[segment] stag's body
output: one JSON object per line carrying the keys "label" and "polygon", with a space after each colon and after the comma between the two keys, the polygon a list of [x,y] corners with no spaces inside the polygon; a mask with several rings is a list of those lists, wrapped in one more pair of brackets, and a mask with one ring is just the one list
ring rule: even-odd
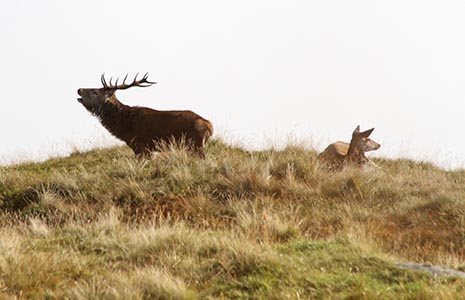
{"label": "stag's body", "polygon": [[332,169],[341,169],[346,164],[353,164],[357,166],[361,166],[372,162],[366,157],[365,152],[379,149],[381,145],[370,139],[369,136],[375,128],[373,128],[364,132],[360,132],[360,128],[358,125],[352,134],[352,138],[350,143],[339,141],[330,144],[323,152],[319,154],[319,159],[329,166]]}
{"label": "stag's body", "polygon": [[101,123],[111,134],[125,142],[134,152],[138,156],[144,156],[148,155],[153,151],[159,151],[163,145],[168,143],[183,144],[191,151],[204,158],[204,145],[213,133],[213,126],[209,121],[191,111],[160,111],[145,107],[129,106],[122,103],[117,99],[114,92],[118,89],[125,89],[134,86],[139,86],[144,87],[153,84],[147,81],[147,75],[142,80],[136,81],[137,76],[131,85],[120,85],[107,85],[102,74],[102,82],[105,87],[98,89],[79,89],[78,93],[82,98],[78,99],[86,108],[99,119]]}

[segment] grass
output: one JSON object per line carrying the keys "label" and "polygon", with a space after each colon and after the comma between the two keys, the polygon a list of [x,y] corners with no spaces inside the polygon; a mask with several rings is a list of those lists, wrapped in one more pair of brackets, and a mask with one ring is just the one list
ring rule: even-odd
{"label": "grass", "polygon": [[73,153],[70,157],[53,159],[40,163],[29,163],[0,168],[0,299],[465,299],[465,280],[452,277],[435,278],[428,274],[399,268],[394,265],[395,261],[427,262],[465,270],[465,170],[447,171],[426,163],[403,160],[374,160],[382,168],[360,170],[348,168],[339,173],[329,172],[319,165],[316,152],[297,145],[290,145],[281,150],[249,151],[214,140],[208,144],[206,160],[197,160],[179,149],[172,149],[158,159],[137,161],[127,147]]}

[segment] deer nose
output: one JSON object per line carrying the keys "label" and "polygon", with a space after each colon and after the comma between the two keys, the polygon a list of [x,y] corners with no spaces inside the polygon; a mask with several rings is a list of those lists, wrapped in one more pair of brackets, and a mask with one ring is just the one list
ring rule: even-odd
{"label": "deer nose", "polygon": [[81,93],[82,89],[78,89],[77,92],[81,97]]}

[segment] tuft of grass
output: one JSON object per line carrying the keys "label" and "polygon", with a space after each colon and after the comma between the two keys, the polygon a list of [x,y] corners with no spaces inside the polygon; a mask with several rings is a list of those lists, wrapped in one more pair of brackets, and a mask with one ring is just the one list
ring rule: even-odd
{"label": "tuft of grass", "polygon": [[347,168],[340,172],[329,172],[319,166],[316,152],[298,145],[290,145],[281,150],[247,151],[239,147],[227,145],[220,140],[212,140],[207,147],[204,161],[189,156],[184,149],[169,146],[163,154],[150,159],[135,159],[127,146],[76,153],[66,158],[56,158],[40,163],[29,163],[0,168],[0,299],[333,299],[464,299],[465,280],[456,278],[435,278],[428,274],[398,268],[392,262],[396,260],[434,263],[462,270],[465,262],[465,171],[445,171],[430,164],[405,160],[376,159],[381,169],[360,169]]}

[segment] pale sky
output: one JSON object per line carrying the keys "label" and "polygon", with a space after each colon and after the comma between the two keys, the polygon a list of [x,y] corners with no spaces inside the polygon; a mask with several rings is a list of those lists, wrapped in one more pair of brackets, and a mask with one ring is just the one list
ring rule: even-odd
{"label": "pale sky", "polygon": [[360,123],[362,130],[375,127],[372,136],[383,148],[369,155],[391,158],[402,156],[417,159],[426,159],[448,168],[465,167],[464,113],[465,84],[465,1],[377,1],[333,1],[251,0],[89,1],[15,0],[0,4],[0,78],[2,101],[0,124],[0,164],[67,154],[73,150],[113,144],[117,141],[76,100],[78,87],[100,87],[100,75],[121,76],[149,72],[149,79],[159,83],[149,88],[120,91],[116,94],[124,104],[146,106],[161,110],[189,109],[212,121],[217,132],[226,140],[237,142],[254,149],[283,144],[291,136],[296,140],[309,142],[318,150],[337,140],[349,141],[353,129]]}

